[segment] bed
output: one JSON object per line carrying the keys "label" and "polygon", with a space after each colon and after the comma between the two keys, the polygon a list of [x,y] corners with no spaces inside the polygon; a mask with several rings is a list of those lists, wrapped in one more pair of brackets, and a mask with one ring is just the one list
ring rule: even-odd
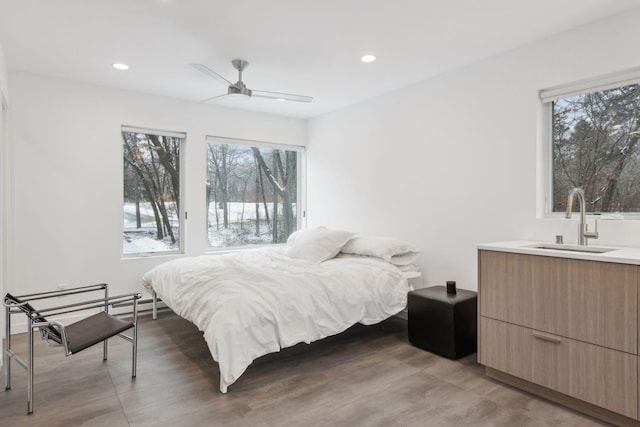
{"label": "bed", "polygon": [[[356,323],[367,325],[377,323],[401,311],[406,305],[407,292],[411,289],[404,272],[388,259],[359,253],[339,253],[354,237],[353,233],[318,228],[296,232],[290,237],[287,247],[271,247],[245,250],[221,255],[209,255],[181,258],[157,266],[143,276],[143,284],[154,296],[158,296],[177,314],[195,324],[203,334],[213,358],[220,365],[220,391],[224,394],[256,358],[302,342],[307,343],[340,333]],[[326,239],[327,233],[335,238]]]}

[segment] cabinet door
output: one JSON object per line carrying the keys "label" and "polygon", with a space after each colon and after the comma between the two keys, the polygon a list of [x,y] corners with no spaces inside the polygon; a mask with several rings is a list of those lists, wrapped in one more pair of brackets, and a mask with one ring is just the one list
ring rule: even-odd
{"label": "cabinet door", "polygon": [[480,309],[482,315],[554,334],[637,354],[638,336],[637,328],[638,318],[638,266],[631,265],[486,251],[481,251],[479,262],[480,274]]}
{"label": "cabinet door", "polygon": [[637,415],[638,395],[637,356],[622,352],[498,321],[481,317],[481,335],[480,339],[481,355],[479,362],[487,366],[534,383],[635,419]]}
{"label": "cabinet door", "polygon": [[479,277],[478,294],[480,315],[525,326],[531,326],[533,321],[533,311],[531,305],[533,298],[533,264],[529,255],[518,254],[480,250],[478,259]]}
{"label": "cabinet door", "polygon": [[535,290],[533,302],[533,328],[627,352],[637,354],[637,266],[630,265],[546,257],[533,257],[534,281]]}

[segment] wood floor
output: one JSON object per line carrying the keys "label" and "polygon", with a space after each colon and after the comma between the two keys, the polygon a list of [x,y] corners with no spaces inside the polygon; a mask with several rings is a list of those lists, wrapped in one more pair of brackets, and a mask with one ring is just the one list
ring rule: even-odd
{"label": "wood floor", "polygon": [[[101,362],[101,345],[66,358],[58,348],[48,348],[38,339],[36,347],[34,414],[26,416],[26,372],[14,363],[12,389],[0,392],[0,426],[155,426],[162,425],[185,426],[523,426],[597,426],[602,424],[590,418],[486,378],[475,354],[454,362],[412,346],[406,341],[406,321],[395,317],[375,326],[356,326],[341,335],[308,345],[303,344],[256,360],[225,396],[218,391],[219,374],[202,336],[194,326],[170,312],[163,312],[155,322],[149,317],[140,317],[138,377],[133,381],[130,376],[131,344],[118,338],[110,340],[109,361]],[[14,349],[24,355],[25,334],[14,336]]]}

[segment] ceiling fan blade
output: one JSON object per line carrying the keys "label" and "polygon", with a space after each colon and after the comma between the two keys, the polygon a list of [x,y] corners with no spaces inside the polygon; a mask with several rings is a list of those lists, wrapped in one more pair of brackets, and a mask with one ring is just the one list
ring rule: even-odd
{"label": "ceiling fan blade", "polygon": [[205,74],[217,80],[221,83],[227,86],[232,86],[233,84],[232,82],[228,80],[224,77],[216,72],[212,70],[208,67],[202,64],[190,64],[191,66],[204,74]]}
{"label": "ceiling fan blade", "polygon": [[223,97],[228,96],[228,93],[224,93],[224,94],[219,95],[209,98],[199,101],[202,103],[205,103],[212,100]]}
{"label": "ceiling fan blade", "polygon": [[314,97],[301,95],[273,92],[258,90],[252,90],[252,97],[256,97],[276,99],[280,99],[289,101],[304,102],[311,103]]}

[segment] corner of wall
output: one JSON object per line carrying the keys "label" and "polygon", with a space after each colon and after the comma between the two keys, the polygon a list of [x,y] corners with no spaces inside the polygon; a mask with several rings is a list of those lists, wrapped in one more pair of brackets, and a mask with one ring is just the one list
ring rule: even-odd
{"label": "corner of wall", "polygon": [[8,104],[8,67],[1,42],[0,43],[0,103],[2,101],[3,96],[5,100]]}
{"label": "corner of wall", "polygon": [[[0,45],[0,229],[1,233],[0,242],[0,296],[4,295],[8,278],[7,269],[8,243],[7,222],[9,205],[8,200],[10,190],[8,185],[9,179],[8,145],[7,118],[6,110],[8,107],[8,69],[1,42]],[[2,340],[5,336],[5,323],[4,316],[0,316],[0,347],[2,344]],[[0,354],[0,366],[4,364],[3,354]]]}

